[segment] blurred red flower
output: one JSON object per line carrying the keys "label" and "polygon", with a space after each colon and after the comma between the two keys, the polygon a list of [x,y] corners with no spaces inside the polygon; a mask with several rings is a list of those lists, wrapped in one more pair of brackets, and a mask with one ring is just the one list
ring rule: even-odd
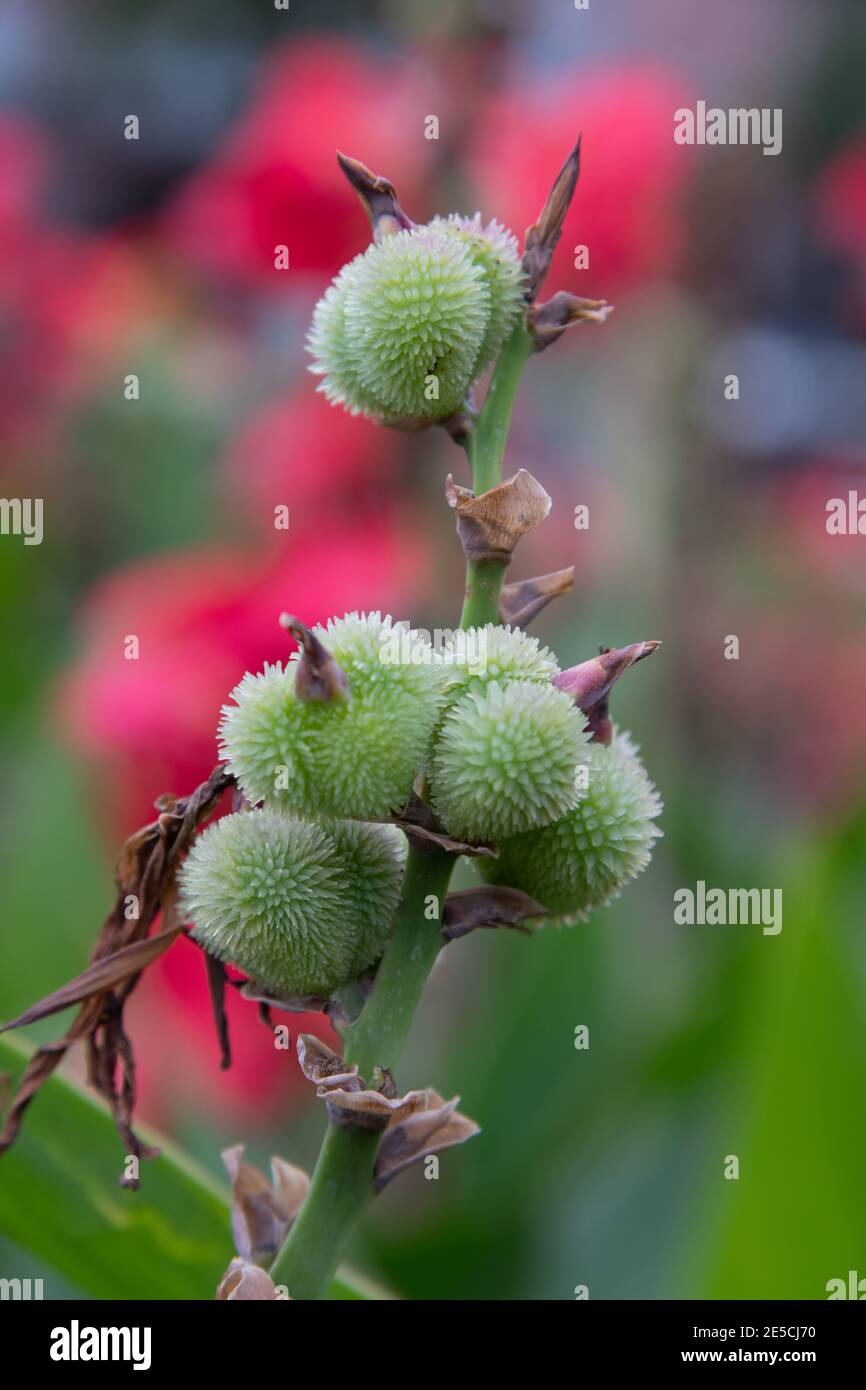
{"label": "blurred red flower", "polygon": [[60,421],[64,411],[129,340],[161,309],[161,296],[133,243],[119,233],[93,237],[52,224],[41,215],[40,200],[55,156],[41,130],[22,117],[0,114],[0,389],[0,427],[8,444],[36,441],[43,444],[50,429]]}
{"label": "blurred red flower", "polygon": [[274,1033],[269,1034],[254,1002],[242,999],[236,990],[227,987],[225,999],[231,1046],[231,1068],[220,1070],[220,1050],[211,1016],[202,952],[183,936],[143,975],[126,1014],[135,1049],[139,1100],[137,1109],[142,1118],[170,1133],[194,1124],[196,1114],[217,1115],[224,1126],[237,1126],[246,1133],[270,1128],[305,1089],[293,1048],[299,1032],[310,1031],[336,1045],[326,1016],[273,1011],[272,1023],[288,1027],[291,1046],[276,1048]]}
{"label": "blurred red flower", "polygon": [[[90,596],[83,610],[84,653],[62,684],[58,702],[61,725],[72,744],[100,770],[99,789],[115,842],[152,816],[153,798],[164,791],[187,792],[208,775],[217,758],[216,728],[221,706],[245,671],[287,656],[291,644],[276,622],[281,610],[295,611],[308,624],[351,609],[409,603],[425,581],[425,552],[416,537],[402,539],[387,513],[379,511],[337,531],[330,523],[322,533],[291,538],[286,551],[263,563],[255,557],[212,551],[150,558],[105,579]],[[129,637],[138,639],[138,657],[127,659],[124,648]]]}
{"label": "blurred red flower", "polygon": [[859,609],[866,586],[866,577],[861,560],[862,536],[828,531],[828,504],[836,498],[847,506],[850,491],[862,497],[866,491],[866,452],[820,456],[790,475],[786,475],[773,494],[773,516],[778,519],[775,528],[768,524],[769,542],[775,563],[786,572],[787,582],[794,586],[808,584],[810,596],[814,599],[818,586],[825,586],[825,601],[838,615],[846,598],[850,596],[857,607],[856,617],[859,625]]}
{"label": "blurred red flower", "polygon": [[274,530],[274,508],[288,505],[292,532],[322,525],[325,506],[329,518],[357,519],[359,507],[368,502],[381,512],[385,484],[404,448],[405,437],[329,405],[308,378],[296,392],[268,403],[243,424],[226,449],[221,464],[226,490],[233,507],[240,509],[264,535],[277,538],[281,533]]}
{"label": "blurred red flower", "polygon": [[[866,759],[866,706],[862,698],[862,674],[866,660],[866,646],[859,628],[843,620],[828,624],[826,604],[809,605],[805,595],[799,611],[793,604],[763,613],[741,628],[741,659],[722,663],[696,630],[692,644],[690,684],[701,693],[699,739],[715,741],[719,765],[753,780],[765,793],[772,786],[790,815],[795,807],[811,815],[848,814],[861,802]],[[714,611],[711,598],[702,611],[702,621],[716,621],[717,630],[724,633],[730,609]]]}
{"label": "blurred red flower", "polygon": [[[664,71],[636,66],[553,78],[533,76],[503,90],[488,103],[469,149],[469,166],[483,216],[497,216],[522,239],[525,229],[537,218],[555,176],[581,131],[583,160],[577,192],[543,296],[561,288],[607,298],[628,282],[670,275],[677,263],[684,231],[678,200],[691,165],[690,151],[673,143],[673,112],[681,104],[675,80]],[[589,250],[589,269],[574,269],[574,247],[585,244]]]}
{"label": "blurred red flower", "polygon": [[[849,813],[861,800],[866,759],[866,706],[862,692],[866,647],[862,618],[864,576],[857,536],[827,532],[828,500],[863,494],[866,458],[840,455],[816,456],[797,470],[774,474],[751,494],[751,507],[738,531],[741,548],[702,555],[700,565],[681,576],[681,585],[691,596],[681,650],[690,672],[687,689],[700,693],[688,716],[696,731],[696,748],[715,748],[719,763],[784,798],[788,814],[795,807],[815,816]],[[719,635],[735,630],[740,643],[738,660],[719,660]]]}
{"label": "blurred red flower", "polygon": [[431,159],[429,142],[423,139],[425,115],[437,109],[433,96],[435,85],[428,69],[404,54],[397,62],[374,57],[360,45],[315,38],[294,42],[259,72],[250,106],[210,162],[190,177],[165,216],[166,237],[193,263],[274,292],[292,287],[292,276],[274,271],[274,247],[287,245],[291,271],[333,272],[363,249],[369,239],[361,210],[353,214],[347,186],[334,158],[340,147],[395,181],[407,206],[422,202],[423,177]]}
{"label": "blurred red flower", "polygon": [[866,321],[866,134],[860,134],[831,159],[821,172],[816,183],[814,197],[814,216],[820,233],[828,245],[853,262],[856,279],[854,296],[847,285],[841,301],[841,310],[847,319],[857,316],[856,326],[862,331]]}
{"label": "blurred red flower", "polygon": [[866,261],[866,133],[847,145],[830,160],[820,174],[817,187],[816,207],[821,224],[831,244],[862,261]]}

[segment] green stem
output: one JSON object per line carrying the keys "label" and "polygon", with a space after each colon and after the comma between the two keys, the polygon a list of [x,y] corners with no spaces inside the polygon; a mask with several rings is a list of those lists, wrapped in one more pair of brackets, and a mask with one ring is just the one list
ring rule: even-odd
{"label": "green stem", "polygon": [[[441,921],[448,885],[457,858],[434,847],[422,850],[410,846],[401,898],[396,912],[394,930],[379,969],[373,993],[355,1024],[348,1030],[345,1056],[372,1085],[375,1066],[393,1068],[397,1065],[429,972],[442,946]],[[373,1196],[373,1169],[381,1134],[329,1125],[308,1193],[298,1218],[270,1272],[275,1283],[286,1287],[292,1299],[319,1299],[325,1296],[362,1211]]]}
{"label": "green stem", "polygon": [[500,622],[499,607],[502,584],[509,562],[487,559],[467,562],[466,590],[460,625],[463,629],[483,626],[489,623],[496,624]]}
{"label": "green stem", "polygon": [[[511,413],[524,366],[533,352],[532,343],[521,319],[514,328],[498,359],[478,422],[468,441],[467,450],[472,472],[473,489],[476,497],[499,484]],[[466,628],[500,622],[499,605],[502,585],[509,560],[481,559],[467,562],[466,591],[460,626]]]}
{"label": "green stem", "polygon": [[348,1033],[346,1059],[357,1064],[360,1074],[369,1078],[375,1065],[393,1069],[397,1066],[429,973],[442,945],[441,918],[448,886],[455,864],[455,856],[433,847],[423,850],[411,848],[408,857],[402,897],[396,913],[393,935],[378,971],[374,990],[365,1008]]}
{"label": "green stem", "polygon": [[287,1240],[270,1271],[274,1283],[285,1287],[292,1300],[316,1300],[325,1296],[361,1213],[373,1194],[373,1168],[381,1134],[354,1128],[337,1128],[329,1123],[320,1151],[311,1185]]}
{"label": "green stem", "polygon": [[524,366],[533,352],[532,342],[521,318],[507,340],[498,358],[479,419],[469,439],[468,448],[475,494],[479,495],[498,485],[501,480],[501,467],[506,445],[511,413]]}
{"label": "green stem", "polygon": [[[380,965],[372,993],[356,1022],[348,1029],[345,1057],[370,1084],[375,1066],[393,1069],[398,1063],[429,973],[442,945],[441,916],[456,856],[432,847],[421,850],[410,845],[401,899],[395,915],[394,929]],[[380,1134],[329,1125],[306,1199],[270,1274],[276,1284],[286,1286],[292,1299],[313,1300],[324,1298],[363,1210],[374,1194],[373,1173]],[[523,368],[533,349],[521,320],[505,344],[496,365],[484,405],[467,447],[476,496],[501,482],[501,469],[511,411]],[[461,628],[499,622],[499,597],[507,563],[485,560],[467,564],[466,599],[461,621]]]}

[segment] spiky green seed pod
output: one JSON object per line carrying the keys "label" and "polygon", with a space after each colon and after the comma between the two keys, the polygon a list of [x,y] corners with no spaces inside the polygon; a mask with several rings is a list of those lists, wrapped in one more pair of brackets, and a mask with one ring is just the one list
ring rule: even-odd
{"label": "spiky green seed pod", "polygon": [[420,228],[384,238],[344,268],[315,312],[307,346],[315,359],[312,370],[323,377],[322,389],[329,400],[351,410],[389,420],[442,418],[454,413],[462,404],[489,320],[489,293],[480,269],[457,242],[440,231]]}
{"label": "spiky green seed pod", "polygon": [[536,639],[519,628],[491,623],[485,626],[466,629],[454,634],[451,651],[445,654],[450,663],[451,673],[447,696],[450,705],[470,690],[481,694],[492,681],[504,685],[515,680],[525,680],[548,686],[560,670],[553,654]]}
{"label": "spiky green seed pod", "polygon": [[[262,674],[247,674],[232,694],[235,704],[224,706],[220,729],[220,751],[248,800],[302,814],[338,818],[379,819],[400,810],[408,801],[442,705],[447,669],[435,660],[400,660],[402,629],[377,613],[353,613],[314,630],[314,635],[327,646],[345,677],[346,694],[330,700],[300,699],[296,688],[297,661],[266,666]],[[416,656],[430,650],[418,633],[410,633]]]}
{"label": "spiky green seed pod", "polygon": [[583,730],[585,718],[570,699],[552,686],[519,679],[504,686],[492,681],[483,691],[471,691],[462,697],[444,717],[433,755],[430,778],[432,803],[451,834],[472,842],[485,842],[545,824],[560,816],[576,803],[575,767],[588,740]]}
{"label": "spiky green seed pod", "polygon": [[209,953],[238,967],[267,991],[281,997],[314,995],[326,997],[378,958],[387,936],[402,874],[398,852],[390,836],[371,826],[326,826],[298,820],[265,809],[226,815],[197,838],[179,874],[182,913],[193,923],[192,935]]}
{"label": "spiky green seed pod", "polygon": [[435,217],[430,225],[442,228],[465,247],[475,265],[481,268],[490,293],[490,311],[488,325],[480,347],[474,373],[476,379],[498,353],[516,318],[523,301],[525,281],[518,243],[513,234],[495,219],[482,226],[480,211],[472,218],[453,213],[447,218]]}
{"label": "spiky green seed pod", "polygon": [[519,888],[549,909],[552,916],[566,922],[579,920],[618,895],[626,883],[640,874],[650,861],[654,840],[663,833],[653,822],[662,810],[662,802],[645,769],[637,749],[627,734],[618,733],[610,746],[593,742],[582,756],[587,769],[585,793],[575,807],[551,825],[498,841],[499,858],[478,863],[488,881]]}
{"label": "spiky green seed pod", "polygon": [[389,412],[383,409],[380,400],[363,387],[355,364],[354,341],[346,322],[346,305],[349,288],[355,283],[357,276],[357,258],[342,269],[317,304],[307,339],[307,350],[315,360],[309,371],[324,378],[317,389],[332,404],[341,405],[351,414],[386,419]]}
{"label": "spiky green seed pod", "polygon": [[374,826],[352,821],[335,821],[327,825],[328,832],[342,861],[345,886],[351,903],[351,914],[356,934],[356,945],[351,964],[351,975],[356,977],[380,957],[388,940],[394,911],[400,894],[407,843],[404,836],[392,825]]}
{"label": "spiky green seed pod", "polygon": [[482,229],[479,219],[443,220],[385,237],[343,268],[316,307],[306,347],[314,359],[311,370],[323,378],[320,389],[333,404],[389,422],[426,422],[451,416],[463,406],[468,389],[499,349],[521,305],[521,267],[516,241],[496,223]]}

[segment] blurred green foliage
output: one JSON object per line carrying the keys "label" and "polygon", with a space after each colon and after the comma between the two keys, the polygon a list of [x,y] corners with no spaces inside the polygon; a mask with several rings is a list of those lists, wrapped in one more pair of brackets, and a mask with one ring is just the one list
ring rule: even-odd
{"label": "blurred green foliage", "polygon": [[[158,1157],[146,1162],[146,1177],[139,1191],[119,1188],[117,1134],[107,1110],[55,1075],[42,1088],[24,1135],[6,1159],[0,1193],[0,1254],[7,1277],[45,1277],[45,1298],[81,1297],[144,1300],[209,1299],[232,1255],[227,1196],[202,1168],[164,1138],[144,1128],[140,1137],[161,1150]],[[344,1268],[331,1285],[329,1298],[339,1301],[383,1300],[392,1297],[380,1284]],[[31,1052],[25,1044],[0,1038],[0,1075],[16,1079]]]}

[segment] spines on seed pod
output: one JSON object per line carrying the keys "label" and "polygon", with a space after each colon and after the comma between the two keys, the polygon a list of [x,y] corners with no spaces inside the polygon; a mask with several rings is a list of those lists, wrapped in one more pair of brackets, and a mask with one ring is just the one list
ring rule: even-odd
{"label": "spines on seed pod", "polygon": [[415,426],[450,417],[460,410],[473,383],[497,353],[522,304],[523,275],[516,240],[495,221],[483,228],[480,220],[456,217],[398,231],[382,238],[342,269],[315,309],[307,345],[314,360],[311,370],[322,378],[320,389],[331,402],[389,423]]}
{"label": "spines on seed pod", "polygon": [[480,693],[493,681],[503,685],[518,679],[549,686],[560,670],[555,656],[534,637],[515,627],[490,623],[484,626],[468,628],[453,634],[451,647],[444,655],[450,663],[450,679],[448,698],[450,704],[469,691]]}
{"label": "spines on seed pod", "polygon": [[351,964],[352,975],[358,975],[380,958],[389,937],[393,916],[400,894],[407,843],[402,833],[390,825],[377,826],[354,821],[334,821],[327,828],[342,862],[346,889],[351,903],[351,913],[356,936],[356,944]]}
{"label": "spines on seed pod", "polygon": [[425,760],[431,735],[443,704],[447,671],[423,636],[376,613],[347,615],[313,631],[312,636],[331,656],[345,683],[330,699],[300,698],[296,679],[301,658],[291,659],[286,666],[266,664],[261,674],[247,674],[232,694],[234,703],[224,706],[220,730],[220,750],[249,802],[261,802],[300,814],[375,820],[403,809],[411,794],[415,777]]}
{"label": "spines on seed pod", "polygon": [[549,823],[576,803],[575,767],[588,740],[583,728],[584,720],[569,697],[551,686],[523,679],[504,684],[492,682],[481,692],[469,691],[451,708],[442,722],[432,760],[430,778],[432,801],[449,832],[468,841],[484,842]]}
{"label": "spines on seed pod", "polygon": [[312,823],[263,809],[229,814],[210,827],[195,841],[180,874],[181,908],[192,923],[192,936],[209,953],[238,967],[266,990],[282,997],[313,995],[326,997],[377,960],[386,942],[403,872],[394,832],[376,826]]}
{"label": "spines on seed pod", "polygon": [[595,741],[582,754],[584,792],[576,806],[550,825],[498,841],[499,857],[479,865],[488,881],[521,889],[548,909],[552,917],[567,921],[579,920],[617,896],[625,885],[640,874],[650,862],[654,842],[662,833],[654,822],[662,809],[662,802],[645,769],[636,746],[626,733],[616,733],[610,746]]}

